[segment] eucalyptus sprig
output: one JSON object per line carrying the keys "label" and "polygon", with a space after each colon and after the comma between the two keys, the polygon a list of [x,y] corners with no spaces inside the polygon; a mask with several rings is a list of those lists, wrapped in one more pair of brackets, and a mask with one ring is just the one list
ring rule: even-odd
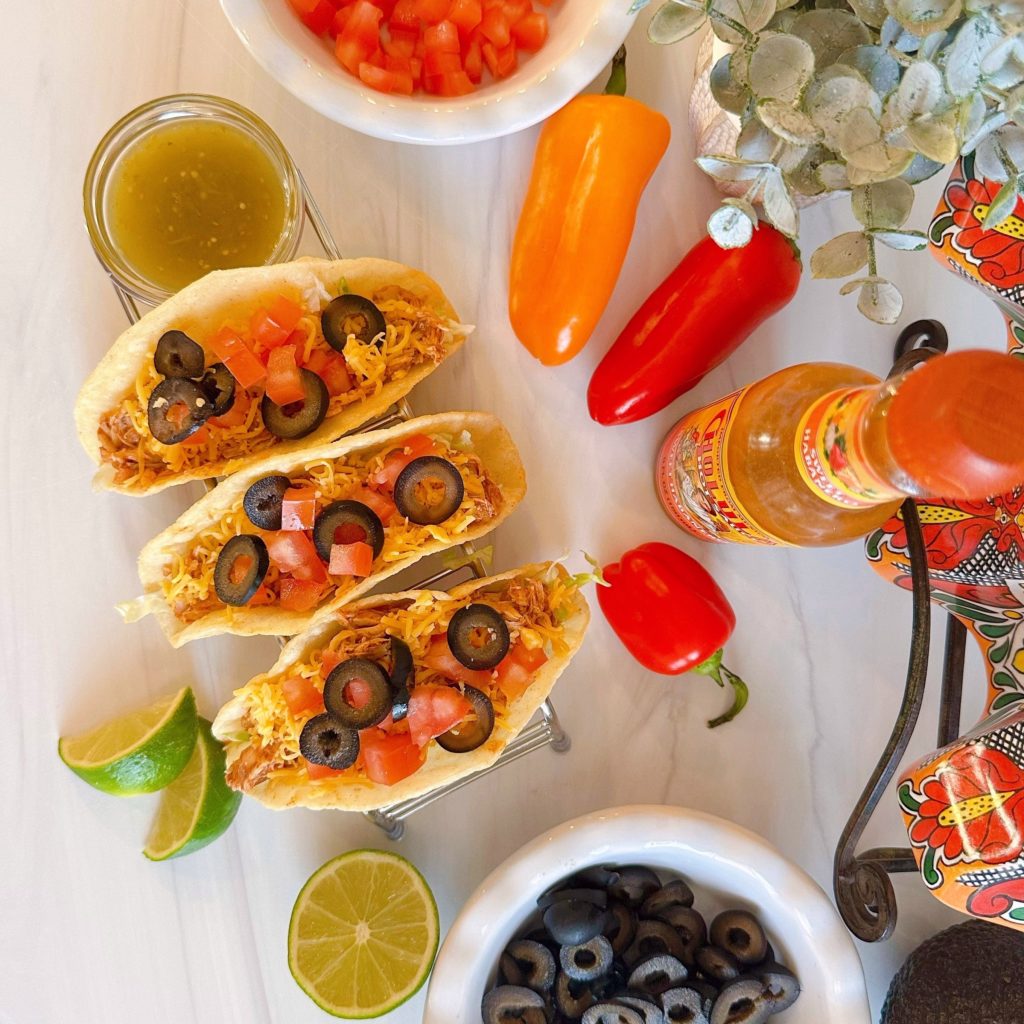
{"label": "eucalyptus sprig", "polygon": [[[982,220],[991,229],[1011,217],[1024,184],[1024,0],[667,0],[653,16],[648,33],[655,43],[675,43],[709,24],[717,37],[735,47],[710,70],[710,89],[718,105],[741,120],[735,154],[701,156],[696,162],[707,173],[743,195],[727,198],[708,220],[709,233],[723,247],[741,247],[750,241],[759,214],[790,238],[798,234],[798,200],[837,192],[848,193],[861,230],[843,234],[821,246],[811,257],[812,275],[828,278],[856,277],[842,285],[842,295],[857,291],[859,311],[878,323],[894,323],[904,304],[898,287],[878,273],[878,245],[899,250],[922,250],[928,245],[925,233],[905,228],[913,202],[913,186],[936,174],[959,155],[974,152],[976,174],[1003,184]],[[634,0],[635,11],[650,0]]]}

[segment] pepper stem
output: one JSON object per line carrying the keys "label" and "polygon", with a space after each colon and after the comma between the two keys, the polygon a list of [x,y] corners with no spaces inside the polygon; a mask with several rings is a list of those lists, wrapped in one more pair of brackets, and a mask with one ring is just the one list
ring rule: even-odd
{"label": "pepper stem", "polygon": [[722,664],[722,650],[721,648],[692,670],[713,679],[720,687],[724,687],[727,683],[733,687],[733,704],[725,713],[707,722],[709,728],[714,728],[730,721],[740,713],[747,703],[749,698],[749,691],[745,681]]}
{"label": "pepper stem", "polygon": [[614,95],[625,96],[627,87],[626,70],[626,49],[624,45],[619,48],[612,61],[611,73],[604,91],[605,95]]}

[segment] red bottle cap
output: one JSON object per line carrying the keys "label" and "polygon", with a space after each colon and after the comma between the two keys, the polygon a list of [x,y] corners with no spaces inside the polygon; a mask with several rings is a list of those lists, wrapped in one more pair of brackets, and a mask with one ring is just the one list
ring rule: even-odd
{"label": "red bottle cap", "polygon": [[923,490],[923,496],[976,500],[1008,492],[1024,482],[1024,360],[993,351],[972,350],[933,358],[911,371],[901,383],[887,415],[889,444],[896,461]]}

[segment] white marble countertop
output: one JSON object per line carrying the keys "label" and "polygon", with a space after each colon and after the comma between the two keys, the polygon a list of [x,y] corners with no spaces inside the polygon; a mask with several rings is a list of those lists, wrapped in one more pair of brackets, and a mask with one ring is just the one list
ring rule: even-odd
{"label": "white marble countertop", "polygon": [[[543,369],[517,344],[507,323],[505,286],[510,235],[528,175],[536,131],[460,149],[417,149],[363,138],[303,108],[253,64],[212,0],[95,0],[72,7],[46,2],[7,6],[3,36],[0,307],[5,311],[2,482],[0,763],[0,1012],[2,1024],[313,1022],[328,1019],[295,986],[287,969],[284,941],[293,898],[310,872],[337,852],[388,841],[361,817],[299,811],[281,815],[247,802],[224,840],[183,861],[152,865],[139,853],[156,798],[119,801],[87,788],[58,762],[57,735],[76,732],[191,681],[205,714],[274,656],[274,640],[208,639],[173,652],[152,622],[123,626],[112,605],[136,593],[135,556],[141,544],[175,517],[188,499],[179,490],[142,500],[90,492],[91,467],[74,434],[70,409],[81,381],[123,326],[122,312],[89,248],[81,217],[81,179],[92,148],[108,126],[137,103],[180,90],[228,95],[264,116],[292,150],[347,254],[385,255],[422,267],[442,282],[465,319],[480,327],[463,352],[415,393],[414,409],[483,408],[501,415],[523,450],[531,493],[497,536],[497,568],[586,548],[604,561],[647,539],[678,543],[712,568],[739,614],[727,661],[751,683],[751,705],[734,724],[712,733],[703,724],[724,698],[707,680],[655,678],[634,664],[596,613],[588,641],[554,694],[574,746],[566,757],[540,751],[415,816],[399,849],[422,869],[438,898],[444,927],[476,884],[511,851],[559,821],[604,806],[634,802],[675,802],[723,815],[765,835],[830,891],[833,845],[888,735],[902,688],[910,613],[909,597],[873,576],[858,544],[813,552],[702,547],[677,531],[658,509],[651,482],[655,445],[683,410],[792,362],[816,358],[855,362],[884,373],[897,331],[868,325],[832,284],[804,280],[797,299],[681,403],[642,424],[609,430],[589,421],[583,397],[592,367],[632,310],[697,238],[714,201],[712,189],[694,167],[685,114],[694,46],[654,49],[634,30],[631,94],[664,110],[673,121],[674,141],[644,198],[626,268],[596,338],[578,359],[564,369]],[[952,345],[1002,346],[1001,321],[990,303],[922,257],[886,253],[886,262],[907,286],[904,323],[926,315],[946,322]],[[912,875],[895,879],[901,918],[893,940],[861,951],[876,1014],[895,967],[920,940],[954,919]],[[848,222],[842,202],[804,215],[804,253]],[[900,844],[905,837],[892,794],[881,805],[866,842]],[[938,695],[934,684],[911,753],[932,749]],[[967,722],[980,712],[980,661],[970,651]],[[915,226],[924,226],[940,184],[922,189]],[[398,1024],[419,1021],[422,995],[388,1018]]]}

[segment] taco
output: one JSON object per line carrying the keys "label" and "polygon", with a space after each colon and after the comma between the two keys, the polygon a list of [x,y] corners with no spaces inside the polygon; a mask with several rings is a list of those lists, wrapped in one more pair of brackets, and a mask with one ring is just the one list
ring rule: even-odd
{"label": "taco", "polygon": [[461,345],[471,328],[458,323],[456,313],[437,284],[421,272],[393,262],[371,258],[335,261],[308,258],[273,266],[213,272],[158,306],[122,334],[83,385],[75,407],[76,428],[83,446],[99,467],[93,485],[132,494],[147,494],[187,481],[231,474],[269,450],[282,454],[334,439],[381,415]]}
{"label": "taco", "polygon": [[503,520],[525,494],[525,477],[517,448],[497,418],[480,412],[454,412],[416,418],[393,428],[360,434],[296,453],[266,457],[223,481],[144,547],[138,561],[144,596],[120,608],[129,622],[152,612],[174,646],[217,633],[295,635],[317,618],[362,595],[422,557],[482,536]]}
{"label": "taco", "polygon": [[542,563],[462,585],[448,593],[425,590],[370,597],[351,603],[288,642],[271,671],[248,681],[218,713],[212,731],[226,746],[228,784],[274,809],[302,807],[366,811],[417,796],[489,766],[531,719],[583,640],[590,614],[577,581],[555,563]]}

